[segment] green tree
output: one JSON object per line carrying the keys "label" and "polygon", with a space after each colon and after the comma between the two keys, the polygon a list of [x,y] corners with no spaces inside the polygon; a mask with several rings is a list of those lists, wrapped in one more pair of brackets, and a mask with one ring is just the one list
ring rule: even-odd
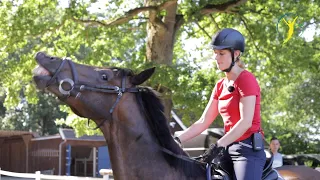
{"label": "green tree", "polygon": [[[2,117],[0,120],[1,124],[0,129],[11,130],[19,130],[36,132],[40,135],[49,135],[58,133],[59,126],[56,125],[55,122],[56,119],[62,119],[66,118],[67,114],[59,110],[59,105],[62,103],[50,94],[37,93],[39,100],[36,104],[31,104],[25,101],[24,97],[17,107],[12,108],[5,110]],[[59,127],[66,127],[65,125]]]}
{"label": "green tree", "polygon": [[[23,1],[19,2],[5,0],[0,2],[0,60],[2,69],[0,82],[5,88],[6,95],[5,107],[15,106],[20,102],[19,95],[19,89],[25,89],[27,103],[36,103],[37,99],[35,88],[31,82],[31,70],[35,65],[33,58],[36,51],[44,51],[57,56],[69,56],[79,62],[92,65],[130,67],[137,71],[155,64],[158,68],[156,73],[152,78],[149,85],[165,94],[166,106],[170,109],[172,96],[173,105],[188,126],[195,121],[201,114],[207,102],[215,83],[223,74],[217,71],[211,66],[214,62],[211,57],[211,51],[208,47],[212,34],[221,28],[233,27],[241,31],[246,37],[246,49],[242,59],[248,64],[247,68],[257,76],[263,93],[262,104],[262,117],[267,139],[272,135],[282,136],[280,140],[296,144],[295,149],[288,149],[288,153],[305,152],[315,152],[316,148],[305,149],[304,143],[308,143],[313,148],[319,141],[319,131],[313,122],[319,123],[318,110],[320,104],[309,105],[305,99],[315,102],[319,102],[319,96],[316,96],[316,88],[310,88],[307,92],[304,83],[308,79],[312,82],[318,82],[317,77],[319,70],[319,37],[315,36],[312,41],[307,41],[296,33],[287,43],[283,45],[286,29],[284,25],[278,34],[276,27],[279,17],[288,12],[299,15],[299,27],[303,30],[314,25],[318,29],[320,10],[318,0],[303,1],[223,0],[216,1],[202,0],[187,0],[183,1],[169,0],[121,1],[90,1],[74,0],[65,6],[61,5],[60,1]],[[69,114],[66,123],[76,128],[79,133],[92,133],[83,128],[84,121]],[[222,125],[217,120],[214,125]],[[70,113],[64,106],[63,111]]]}

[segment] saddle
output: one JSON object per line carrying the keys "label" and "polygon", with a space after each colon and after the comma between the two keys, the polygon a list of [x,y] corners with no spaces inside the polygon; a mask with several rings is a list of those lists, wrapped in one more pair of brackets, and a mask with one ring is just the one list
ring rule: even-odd
{"label": "saddle", "polygon": [[[212,163],[206,165],[206,174],[207,180],[232,180],[232,176],[218,164],[217,165],[213,159]],[[276,170],[272,168],[273,156],[272,154],[271,158],[268,158],[265,164],[263,171],[262,180],[283,180],[283,179]]]}

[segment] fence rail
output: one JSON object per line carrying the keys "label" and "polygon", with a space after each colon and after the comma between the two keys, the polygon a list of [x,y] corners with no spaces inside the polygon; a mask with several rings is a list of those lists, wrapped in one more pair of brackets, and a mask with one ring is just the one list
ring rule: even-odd
{"label": "fence rail", "polygon": [[[39,180],[101,180],[102,178],[85,177],[69,176],[63,176],[51,175],[47,175],[41,174],[41,172],[40,171],[36,171],[35,174],[31,173],[20,173],[5,171],[0,169],[0,180],[1,180],[1,175],[9,176],[12,177],[25,178]],[[101,175],[103,175],[103,180],[111,180],[110,176],[112,175],[112,170],[108,169],[101,169],[100,172]]]}

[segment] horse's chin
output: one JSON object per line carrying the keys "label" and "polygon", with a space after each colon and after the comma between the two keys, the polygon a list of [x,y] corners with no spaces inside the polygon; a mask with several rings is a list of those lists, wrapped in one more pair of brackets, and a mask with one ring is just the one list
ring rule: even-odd
{"label": "horse's chin", "polygon": [[34,78],[33,79],[35,82],[37,89],[44,90],[46,88],[47,84],[47,83],[51,78],[51,76],[47,76],[37,75],[32,77]]}
{"label": "horse's chin", "polygon": [[42,90],[46,88],[47,82],[51,79],[51,75],[49,71],[45,68],[39,64],[35,67],[37,68],[34,68],[32,72],[34,76],[33,77],[34,80],[38,89]]}

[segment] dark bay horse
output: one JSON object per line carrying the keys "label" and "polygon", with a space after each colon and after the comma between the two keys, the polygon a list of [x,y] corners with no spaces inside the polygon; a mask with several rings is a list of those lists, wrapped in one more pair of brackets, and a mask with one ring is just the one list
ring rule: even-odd
{"label": "dark bay horse", "polygon": [[[131,70],[127,69],[94,67],[75,63],[67,59],[49,56],[39,51],[35,57],[39,66],[34,70],[34,80],[38,89],[45,89],[54,94],[60,99],[69,105],[73,112],[79,116],[88,118],[94,120],[103,133],[108,145],[113,172],[116,180],[184,180],[188,179],[201,180],[206,180],[206,175],[204,166],[188,158],[186,153],[176,144],[171,136],[166,119],[163,113],[163,106],[158,97],[157,93],[148,87],[138,87],[150,77],[154,73],[154,68],[148,69],[138,74],[134,74]],[[303,174],[300,172],[293,176],[290,168],[284,168],[285,171],[278,170],[285,179],[294,177],[298,177]],[[316,178],[320,177],[320,175],[315,176],[317,171],[307,167],[304,172]],[[306,175],[301,179],[308,179]]]}

